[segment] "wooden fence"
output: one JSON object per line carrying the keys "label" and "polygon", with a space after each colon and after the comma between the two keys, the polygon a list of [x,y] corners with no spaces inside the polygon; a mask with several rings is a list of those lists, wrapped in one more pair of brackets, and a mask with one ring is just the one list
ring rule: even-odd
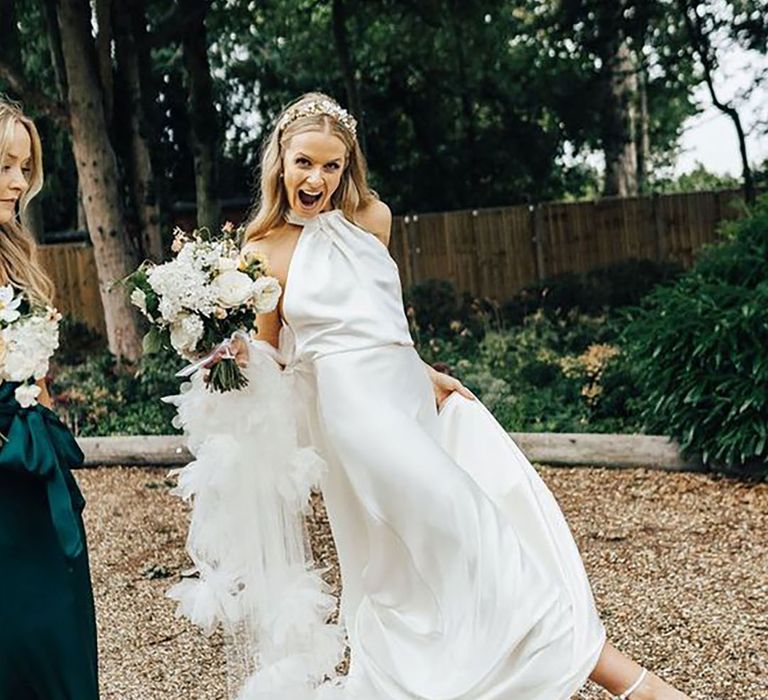
{"label": "wooden fence", "polygon": [[504,300],[531,283],[566,272],[584,272],[634,258],[678,263],[689,267],[701,245],[714,241],[720,221],[739,217],[742,210],[739,190],[623,198],[606,198],[590,202],[556,203],[397,217],[393,225],[392,254],[400,266],[404,289],[429,279],[451,280],[461,292]]}
{"label": "wooden fence", "polygon": [[41,262],[52,278],[56,291],[55,304],[64,315],[77,319],[102,334],[106,334],[103,308],[100,296],[97,272],[92,248],[89,243],[60,243],[40,246],[38,250]]}
{"label": "wooden fence", "polygon": [[[404,289],[429,279],[450,279],[460,291],[503,300],[531,283],[566,272],[584,272],[634,258],[679,263],[688,267],[703,244],[714,241],[719,223],[739,216],[742,210],[740,191],[734,190],[625,198],[606,198],[595,201],[567,203],[563,202],[395,217],[390,251],[400,267]],[[92,249],[85,243],[41,245],[41,256],[56,285],[59,310],[103,332],[104,322]]]}

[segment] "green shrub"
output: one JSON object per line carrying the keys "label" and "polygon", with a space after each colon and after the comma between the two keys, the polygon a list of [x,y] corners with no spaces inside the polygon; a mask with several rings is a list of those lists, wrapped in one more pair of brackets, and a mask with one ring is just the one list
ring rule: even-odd
{"label": "green shrub", "polygon": [[623,364],[623,356],[615,343],[618,331],[614,323],[604,316],[590,317],[573,312],[559,317],[552,317],[540,311],[527,318],[521,326],[501,331],[489,331],[472,349],[460,345],[455,338],[432,338],[418,348],[426,362],[443,364],[481,398],[506,429],[518,431],[589,432],[619,432],[636,430],[640,427],[633,401],[636,390]]}
{"label": "green shrub", "polygon": [[634,373],[642,396],[641,407],[643,419],[649,430],[675,436],[688,453],[699,453],[706,464],[717,470],[745,475],[768,475],[768,198],[762,198],[749,216],[724,226],[725,241],[705,250],[697,264],[674,285],[656,289],[636,313],[625,334]]}
{"label": "green shrub", "polygon": [[636,305],[657,285],[675,279],[682,271],[681,266],[671,263],[660,263],[650,260],[633,259],[586,273],[565,273],[526,287],[502,305],[502,319],[509,325],[519,325],[527,317],[539,310],[555,315],[577,310],[584,314],[599,314],[607,310]]}
{"label": "green shrub", "polygon": [[72,365],[61,363],[60,357],[54,367],[51,393],[57,412],[76,435],[84,436],[148,434],[166,434],[176,432],[171,423],[175,409],[160,400],[162,396],[178,393],[180,380],[174,376],[183,362],[171,351],[142,358],[137,369],[118,365],[112,355],[103,347],[82,362]]}
{"label": "green shrub", "polygon": [[494,300],[476,298],[469,294],[460,295],[451,281],[433,279],[412,286],[405,295],[405,303],[412,334],[416,340],[432,338],[452,338],[463,345],[472,346],[490,329],[498,329],[500,325],[500,316],[498,304]]}

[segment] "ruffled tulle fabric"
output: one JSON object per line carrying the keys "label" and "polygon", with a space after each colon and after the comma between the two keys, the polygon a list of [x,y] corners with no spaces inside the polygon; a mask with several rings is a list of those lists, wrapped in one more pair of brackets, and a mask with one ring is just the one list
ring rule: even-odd
{"label": "ruffled tulle fabric", "polygon": [[[337,603],[311,558],[303,522],[312,489],[319,481],[326,466],[314,450],[298,445],[291,401],[291,391],[270,347],[262,343],[254,344],[246,373],[250,382],[244,390],[221,394],[207,390],[198,372],[179,395],[165,399],[177,407],[176,425],[184,429],[194,461],[176,472],[179,480],[173,493],[191,503],[191,517],[186,549],[195,567],[167,594],[179,603],[177,611],[209,635],[220,627],[226,640],[230,697],[239,700],[299,700],[317,697],[317,688],[342,659],[345,645],[343,629],[327,622]],[[323,692],[333,694],[336,688],[331,686]]]}

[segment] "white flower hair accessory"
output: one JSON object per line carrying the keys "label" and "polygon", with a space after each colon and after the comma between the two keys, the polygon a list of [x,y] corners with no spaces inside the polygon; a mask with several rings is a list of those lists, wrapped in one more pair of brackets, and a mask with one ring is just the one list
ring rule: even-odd
{"label": "white flower hair accessory", "polygon": [[333,101],[329,99],[316,99],[300,104],[288,109],[278,124],[278,130],[280,133],[291,123],[301,118],[313,116],[324,115],[332,117],[348,130],[356,138],[357,121],[352,115]]}

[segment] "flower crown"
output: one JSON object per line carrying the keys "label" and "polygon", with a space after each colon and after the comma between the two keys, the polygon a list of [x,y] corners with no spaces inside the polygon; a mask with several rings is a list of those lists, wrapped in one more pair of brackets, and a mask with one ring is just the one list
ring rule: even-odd
{"label": "flower crown", "polygon": [[357,122],[352,115],[333,101],[327,98],[325,99],[317,99],[297,105],[288,109],[278,124],[278,132],[280,133],[290,124],[298,119],[311,116],[326,115],[332,117],[344,127],[356,138],[356,134]]}

